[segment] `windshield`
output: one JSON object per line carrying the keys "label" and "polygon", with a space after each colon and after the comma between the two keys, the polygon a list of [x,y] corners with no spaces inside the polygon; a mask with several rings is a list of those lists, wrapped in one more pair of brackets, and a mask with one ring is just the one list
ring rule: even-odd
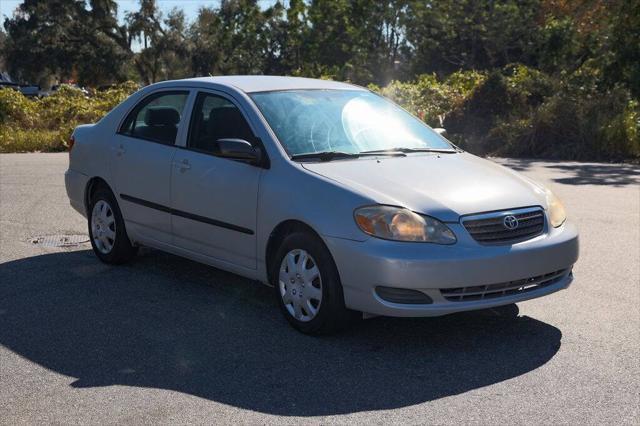
{"label": "windshield", "polygon": [[445,139],[423,123],[396,105],[373,93],[364,91],[322,90],[294,90],[257,93],[250,95],[287,151],[291,156],[324,152],[340,152],[357,154],[368,151],[389,150],[404,148],[446,150],[454,150],[453,146]]}

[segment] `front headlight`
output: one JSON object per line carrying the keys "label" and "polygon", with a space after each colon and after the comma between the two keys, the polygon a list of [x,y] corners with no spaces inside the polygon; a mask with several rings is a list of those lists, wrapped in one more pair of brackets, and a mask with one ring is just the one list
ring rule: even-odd
{"label": "front headlight", "polygon": [[553,227],[559,227],[565,222],[566,218],[566,213],[563,205],[559,199],[548,189],[546,189],[546,196],[548,209],[548,213],[550,222]]}
{"label": "front headlight", "polygon": [[397,207],[378,205],[380,206],[368,206],[357,209],[354,214],[356,223],[362,231],[372,236],[384,239],[397,241],[426,242],[440,244],[454,244],[457,240],[452,231],[443,223],[436,219],[430,217],[417,214],[407,209]]}

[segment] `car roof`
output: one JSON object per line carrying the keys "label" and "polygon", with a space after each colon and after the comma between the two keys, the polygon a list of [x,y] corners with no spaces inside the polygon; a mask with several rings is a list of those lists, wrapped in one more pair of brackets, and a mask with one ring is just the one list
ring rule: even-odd
{"label": "car roof", "polygon": [[202,77],[180,80],[182,82],[212,83],[231,86],[247,93],[271,91],[315,89],[334,90],[367,90],[362,87],[350,84],[328,80],[324,80],[298,77],[273,76],[255,75],[239,75],[237,76],[226,76]]}

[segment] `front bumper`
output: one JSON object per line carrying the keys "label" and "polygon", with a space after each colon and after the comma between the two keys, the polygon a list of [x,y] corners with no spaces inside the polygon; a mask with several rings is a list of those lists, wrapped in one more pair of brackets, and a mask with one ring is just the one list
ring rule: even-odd
{"label": "front bumper", "polygon": [[[410,317],[419,316],[436,316],[463,311],[488,308],[517,302],[543,296],[568,287],[572,280],[571,268],[578,258],[579,247],[577,230],[572,224],[566,223],[558,228],[547,229],[542,235],[527,241],[511,245],[493,246],[484,246],[474,241],[461,224],[448,224],[458,237],[458,243],[448,246],[420,243],[395,242],[372,238],[362,242],[331,237],[324,238],[336,262],[343,286],[346,306],[351,309],[377,315]],[[521,293],[486,299],[467,301],[449,301],[441,294],[440,289],[490,285],[535,277],[564,269],[568,270],[560,279],[549,285]],[[428,295],[434,302],[429,304],[403,304],[390,302],[379,297],[374,289],[379,286],[418,290]]]}

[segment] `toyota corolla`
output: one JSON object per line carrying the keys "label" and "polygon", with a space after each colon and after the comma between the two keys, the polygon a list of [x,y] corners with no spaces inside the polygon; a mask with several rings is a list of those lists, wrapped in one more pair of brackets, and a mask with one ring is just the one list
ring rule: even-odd
{"label": "toyota corolla", "polygon": [[548,189],[504,167],[462,151],[436,131],[391,102],[363,88],[345,83],[299,78],[259,76],[228,76],[169,81],[151,85],[132,95],[97,123],[76,127],[71,140],[70,163],[64,179],[71,205],[87,218],[91,244],[98,259],[116,265],[133,259],[139,246],[147,246],[179,255],[271,285],[284,316],[296,329],[309,334],[328,333],[344,325],[353,315],[432,316],[506,305],[546,295],[568,287],[573,278],[571,269],[578,257],[578,234],[557,197]]}

